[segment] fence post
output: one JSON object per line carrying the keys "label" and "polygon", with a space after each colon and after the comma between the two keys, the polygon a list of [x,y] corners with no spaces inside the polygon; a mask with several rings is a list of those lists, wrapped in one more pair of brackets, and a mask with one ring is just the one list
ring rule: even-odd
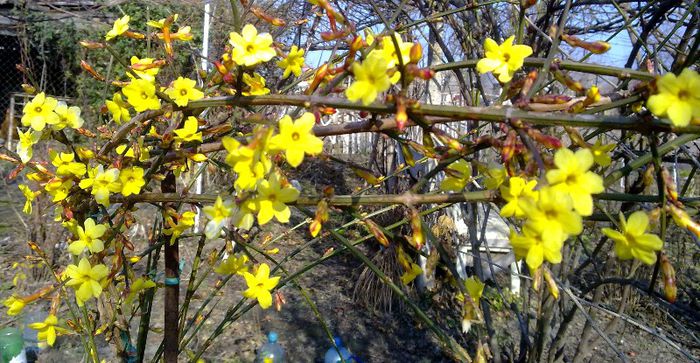
{"label": "fence post", "polygon": [[[165,287],[164,310],[164,361],[167,363],[176,363],[177,361],[179,346],[179,332],[178,330],[179,318],[179,243],[176,238],[174,243],[165,242]],[[161,184],[161,190],[165,193],[176,193],[176,179],[174,173],[170,170]],[[166,202],[162,204],[164,210],[175,207],[175,203]],[[172,218],[168,216],[165,218]]]}

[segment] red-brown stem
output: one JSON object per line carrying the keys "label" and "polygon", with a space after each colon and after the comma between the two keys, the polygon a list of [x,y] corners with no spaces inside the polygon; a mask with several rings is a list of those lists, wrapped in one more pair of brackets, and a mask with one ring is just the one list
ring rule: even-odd
{"label": "red-brown stem", "polygon": [[[176,363],[178,360],[179,330],[178,332],[179,312],[179,246],[176,239],[173,243],[165,243],[165,276],[166,280],[165,289],[164,312],[164,361],[167,363]],[[165,179],[161,183],[161,190],[165,193],[176,193],[176,180],[173,172],[168,172]],[[163,209],[176,207],[173,202],[163,202]]]}

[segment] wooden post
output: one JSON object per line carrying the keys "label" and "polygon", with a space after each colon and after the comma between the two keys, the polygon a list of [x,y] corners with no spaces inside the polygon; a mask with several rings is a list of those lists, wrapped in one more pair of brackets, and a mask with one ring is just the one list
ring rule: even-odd
{"label": "wooden post", "polygon": [[[179,243],[176,239],[173,243],[165,243],[165,252],[164,256],[165,264],[165,288],[164,311],[164,361],[167,363],[176,363],[178,360],[179,336],[178,325],[179,319]],[[169,172],[161,183],[161,190],[165,193],[172,193],[176,192],[176,179],[173,172]],[[164,208],[174,207],[174,202],[163,203]]]}

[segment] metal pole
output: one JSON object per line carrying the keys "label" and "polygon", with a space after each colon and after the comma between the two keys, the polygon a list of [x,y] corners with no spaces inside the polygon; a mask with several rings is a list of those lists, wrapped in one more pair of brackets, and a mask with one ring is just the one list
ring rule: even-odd
{"label": "metal pole", "polygon": [[[209,44],[209,34],[211,19],[211,5],[210,0],[205,0],[204,9],[203,32],[202,54],[201,61],[201,67],[203,71],[208,72],[209,68],[208,56]],[[203,190],[203,177],[205,174],[206,170],[205,170],[198,174],[195,183],[195,190],[196,194],[201,194]],[[194,225],[194,233],[198,233],[200,228],[199,229],[201,214],[201,209],[197,208]],[[202,80],[202,86],[204,89],[204,80]]]}

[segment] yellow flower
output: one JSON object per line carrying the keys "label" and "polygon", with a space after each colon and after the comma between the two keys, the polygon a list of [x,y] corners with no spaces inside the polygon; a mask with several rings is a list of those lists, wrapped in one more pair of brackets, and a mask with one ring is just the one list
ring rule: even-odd
{"label": "yellow flower", "polygon": [[229,41],[232,46],[231,55],[232,60],[240,65],[250,67],[262,62],[267,62],[277,54],[271,46],[273,42],[272,36],[268,33],[264,33],[258,34],[257,29],[251,24],[246,24],[242,30],[241,34],[235,32],[231,32]]}
{"label": "yellow flower", "polygon": [[686,67],[678,77],[672,73],[667,73],[657,79],[658,94],[651,95],[647,101],[647,108],[655,115],[659,117],[668,117],[674,126],[684,127],[688,125],[691,121],[696,122],[700,119],[700,75],[695,71]]}
{"label": "yellow flower", "polygon": [[500,215],[503,217],[509,217],[514,216],[518,218],[523,217],[525,214],[523,207],[524,204],[536,201],[538,197],[538,193],[532,189],[538,184],[536,180],[525,181],[525,179],[518,177],[511,177],[509,180],[509,186],[502,185],[500,188],[502,198],[508,202],[501,210]]}
{"label": "yellow flower", "polygon": [[[382,46],[381,53],[387,63],[387,67],[391,68],[398,65],[398,55],[394,43],[391,36],[386,36],[382,38]],[[402,64],[405,65],[410,61],[410,51],[413,46],[413,43],[403,41],[398,33],[393,33],[399,46],[401,56]]]}
{"label": "yellow flower", "polygon": [[83,126],[84,121],[81,117],[81,111],[79,107],[75,106],[68,107],[66,103],[62,101],[59,101],[54,111],[58,115],[59,119],[58,123],[52,125],[52,129],[57,130],[61,130],[66,127],[69,127],[74,129],[78,129]]}
{"label": "yellow flower", "polygon": [[80,181],[79,186],[83,189],[92,188],[91,194],[95,196],[95,200],[106,207],[110,206],[109,198],[110,192],[114,193],[121,192],[122,186],[119,180],[119,169],[111,168],[106,171],[104,170],[102,164],[88,171],[88,177]]}
{"label": "yellow flower", "polygon": [[227,258],[216,267],[215,272],[222,275],[238,274],[243,275],[243,273],[248,271],[247,263],[249,259],[246,255],[242,254],[238,254],[238,256],[232,255]]}
{"label": "yellow flower", "polygon": [[118,19],[114,22],[113,27],[105,36],[105,39],[108,41],[124,33],[129,29],[129,25],[130,17],[126,15]]}
{"label": "yellow flower", "polygon": [[[192,40],[193,36],[191,32],[191,27],[189,26],[183,26],[185,27],[180,27],[177,32],[172,32],[170,35],[171,40],[188,41]],[[164,37],[162,33],[158,33],[157,35],[158,39],[164,39]]]}
{"label": "yellow flower", "polygon": [[582,217],[572,210],[573,206],[570,197],[550,187],[543,187],[537,192],[538,198],[525,203],[523,206],[523,210],[528,219],[526,223],[533,229],[541,232],[543,240],[565,240],[570,235],[579,235],[582,231]]}
{"label": "yellow flower", "polygon": [[3,301],[4,306],[8,308],[7,315],[11,316],[15,316],[21,313],[27,303],[24,299],[16,297],[14,294]]}
{"label": "yellow flower", "polygon": [[32,203],[35,198],[38,194],[38,193],[31,190],[27,185],[23,184],[19,184],[18,187],[23,194],[26,200],[23,208],[23,212],[28,215],[32,213]]}
{"label": "yellow flower", "polygon": [[243,273],[248,289],[243,292],[243,294],[246,298],[257,299],[262,309],[266,309],[270,307],[272,303],[272,297],[270,291],[277,286],[280,276],[272,277],[269,276],[270,270],[268,264],[262,263],[258,268],[255,275],[248,272],[243,272]]}
{"label": "yellow flower", "polygon": [[31,101],[24,106],[21,121],[23,126],[29,126],[37,131],[42,131],[46,124],[53,125],[59,123],[59,116],[54,112],[59,102],[54,98],[46,96],[44,92],[41,92],[34,97]]}
{"label": "yellow flower", "polygon": [[49,154],[51,159],[51,163],[56,167],[56,175],[61,176],[71,176],[82,177],[86,172],[86,165],[78,162],[74,162],[75,156],[73,152],[67,153],[59,153],[51,150]]}
{"label": "yellow flower", "polygon": [[92,218],[88,218],[84,223],[84,228],[76,225],[76,228],[78,239],[72,242],[68,247],[69,252],[77,256],[86,248],[92,253],[98,253],[104,250],[104,246],[103,242],[100,238],[104,235],[107,229],[107,225],[103,224],[96,224]]}
{"label": "yellow flower", "polygon": [[505,182],[507,175],[506,169],[499,165],[491,164],[487,167],[480,167],[480,171],[484,174],[484,183],[485,187],[489,190],[493,190],[497,189]]}
{"label": "yellow flower", "polygon": [[291,186],[282,186],[282,181],[280,176],[276,173],[272,173],[268,180],[263,180],[258,183],[258,194],[256,206],[258,222],[261,226],[267,223],[274,217],[281,223],[287,223],[291,214],[289,207],[285,204],[295,201],[299,195],[299,191]]}
{"label": "yellow flower", "polygon": [[[131,56],[130,61],[131,65],[134,72],[139,78],[147,81],[153,83],[155,82],[155,76],[160,72],[160,68],[156,66],[151,66],[155,60],[152,58],[139,58],[135,56]],[[133,80],[136,79],[131,72],[127,72],[127,76]],[[142,67],[147,69],[137,69]]]}
{"label": "yellow flower", "polygon": [[[167,18],[163,18],[159,20],[151,20],[146,23],[147,26],[159,29],[163,29],[166,19]],[[176,22],[179,16],[179,14],[173,14],[173,22]]]}
{"label": "yellow flower", "polygon": [[546,172],[546,178],[550,185],[557,190],[566,193],[571,197],[575,211],[584,216],[590,216],[593,211],[593,200],[591,194],[600,193],[604,191],[603,181],[601,177],[593,172],[589,171],[593,163],[593,156],[590,150],[586,149],[579,149],[576,153],[566,148],[562,148],[557,151],[554,157],[554,162],[557,168]]}
{"label": "yellow flower", "polygon": [[296,167],[300,165],[304,158],[304,154],[313,155],[317,155],[321,153],[323,149],[323,141],[314,135],[313,130],[315,123],[315,116],[311,113],[306,112],[299,118],[293,121],[289,115],[285,115],[279,122],[279,134],[272,137],[270,144],[270,148],[278,150],[285,150],[285,156],[287,161],[291,166]]}
{"label": "yellow flower", "polygon": [[478,304],[482,296],[485,285],[484,283],[480,281],[477,277],[473,276],[463,281],[469,295],[476,304]]}
{"label": "yellow flower", "polygon": [[141,112],[147,110],[156,110],[160,109],[160,100],[157,98],[155,85],[146,80],[141,79],[131,80],[129,85],[125,86],[122,90],[123,94],[127,97],[127,101],[132,105],[137,112]]}
{"label": "yellow flower", "polygon": [[197,81],[179,76],[165,92],[177,105],[183,107],[187,106],[190,100],[197,100],[203,98],[204,94],[195,87]]}
{"label": "yellow flower", "polygon": [[304,64],[304,49],[299,49],[295,44],[291,48],[289,53],[286,58],[283,59],[277,63],[278,67],[284,70],[282,78],[286,78],[292,73],[297,77],[301,76],[302,71],[302,67]]}
{"label": "yellow flower", "polygon": [[184,142],[195,141],[202,142],[202,133],[198,131],[198,119],[190,115],[184,122],[183,128],[174,130],[175,135],[174,139],[177,141]]}
{"label": "yellow flower", "polygon": [[423,271],[418,264],[414,263],[415,262],[410,262],[410,269],[406,271],[402,274],[400,278],[403,284],[407,285],[411,282],[417,277],[421,274],[423,273]]}
{"label": "yellow flower", "polygon": [[266,85],[266,81],[260,74],[256,73],[251,77],[248,73],[243,74],[243,81],[250,89],[241,93],[245,96],[258,95],[264,95],[270,93],[269,89],[265,87]]}
{"label": "yellow flower", "polygon": [[167,219],[169,224],[171,228],[163,230],[164,234],[171,236],[170,241],[172,245],[178,237],[188,229],[194,226],[194,217],[197,214],[191,211],[187,211],[182,214],[181,217],[177,220],[177,224],[174,224],[170,218]]}
{"label": "yellow flower", "polygon": [[18,129],[18,133],[19,141],[16,146],[16,151],[20,158],[23,163],[26,163],[30,161],[33,155],[33,146],[38,142],[41,137],[41,132],[35,131],[30,129],[24,132]]}
{"label": "yellow flower", "polygon": [[28,327],[38,331],[37,336],[38,340],[42,341],[46,341],[49,346],[53,346],[55,342],[58,333],[63,333],[67,332],[67,330],[58,326],[58,321],[57,317],[53,314],[49,314],[43,322],[39,322],[28,324]]}
{"label": "yellow flower", "polygon": [[[151,146],[144,146],[144,138],[140,137],[138,140],[138,148],[140,153],[139,157],[139,161],[145,161],[150,158],[150,154]],[[115,148],[116,155],[122,155],[126,158],[135,158],[135,154],[134,147],[129,147],[127,151],[127,144],[121,144]]]}
{"label": "yellow flower", "polygon": [[129,292],[125,300],[125,304],[130,304],[137,295],[142,291],[155,287],[156,283],[149,279],[145,277],[140,277],[134,280],[130,286]]}
{"label": "yellow flower", "polygon": [[608,153],[615,148],[616,145],[614,144],[603,145],[601,140],[599,137],[594,145],[589,148],[593,154],[594,162],[603,167],[605,167],[611,164],[611,158]]}
{"label": "yellow flower", "polygon": [[121,94],[115,93],[112,100],[106,100],[106,104],[107,108],[112,115],[113,119],[117,124],[121,124],[123,122],[127,122],[131,119],[130,113],[128,108],[129,104],[123,100]]}
{"label": "yellow flower", "polygon": [[49,180],[43,188],[53,197],[52,202],[58,202],[63,200],[67,198],[69,194],[70,190],[74,184],[72,178],[64,179],[58,178],[54,178]]}
{"label": "yellow flower", "polygon": [[507,39],[499,46],[493,39],[487,38],[484,44],[485,52],[485,58],[480,59],[477,64],[477,71],[480,73],[492,72],[498,76],[498,80],[503,83],[509,82],[512,78],[515,72],[521,68],[525,58],[532,54],[532,48],[526,45],[513,45],[514,35]]}
{"label": "yellow flower", "polygon": [[93,297],[98,298],[102,292],[102,285],[109,272],[107,267],[103,264],[98,264],[93,267],[87,259],[83,257],[77,266],[73,264],[67,266],[65,273],[69,279],[66,283],[66,286],[73,287],[75,290],[77,304],[82,307],[85,302]]}
{"label": "yellow flower", "polygon": [[255,201],[248,199],[237,203],[232,216],[232,222],[236,227],[240,229],[249,230],[253,226],[254,220]]}
{"label": "yellow flower", "polygon": [[620,226],[621,232],[608,228],[603,228],[601,231],[615,242],[615,252],[619,259],[624,260],[635,258],[648,265],[653,265],[656,261],[657,257],[655,251],[661,250],[663,246],[663,242],[657,235],[653,234],[647,233],[649,220],[647,214],[643,211],[636,211],[630,215],[629,219],[626,221],[624,215],[620,212]]}
{"label": "yellow flower", "polygon": [[392,83],[387,73],[388,67],[386,59],[382,56],[372,52],[367,59],[363,63],[355,62],[352,65],[352,70],[355,80],[346,90],[345,93],[348,99],[353,102],[361,100],[364,105],[369,105],[377,98],[378,94],[389,89]]}
{"label": "yellow flower", "polygon": [[142,188],[145,184],[144,176],[144,172],[143,168],[135,166],[130,167],[122,169],[119,174],[119,178],[122,185],[121,194],[125,196],[134,195],[140,194]]}
{"label": "yellow flower", "polygon": [[564,240],[544,240],[541,231],[534,230],[531,225],[525,224],[522,235],[517,234],[513,231],[511,231],[510,241],[517,259],[524,259],[532,272],[540,267],[545,259],[549,262],[555,264],[560,263],[562,258],[561,251]]}
{"label": "yellow flower", "polygon": [[205,227],[205,234],[207,238],[212,239],[219,236],[224,225],[228,220],[232,213],[234,206],[233,202],[229,200],[223,201],[219,195],[214,205],[204,207],[203,212],[210,220]]}
{"label": "yellow flower", "polygon": [[470,163],[463,159],[461,159],[449,165],[445,171],[446,177],[441,181],[440,189],[444,191],[450,191],[461,192],[470,181],[472,173]]}
{"label": "yellow flower", "polygon": [[249,146],[242,145],[235,139],[228,137],[223,137],[222,142],[228,154],[225,160],[227,164],[231,166],[238,175],[234,184],[236,189],[241,191],[254,189],[258,182],[265,177],[266,173],[270,170],[272,163],[266,155],[266,149],[268,142],[263,140],[257,143],[257,149]]}

